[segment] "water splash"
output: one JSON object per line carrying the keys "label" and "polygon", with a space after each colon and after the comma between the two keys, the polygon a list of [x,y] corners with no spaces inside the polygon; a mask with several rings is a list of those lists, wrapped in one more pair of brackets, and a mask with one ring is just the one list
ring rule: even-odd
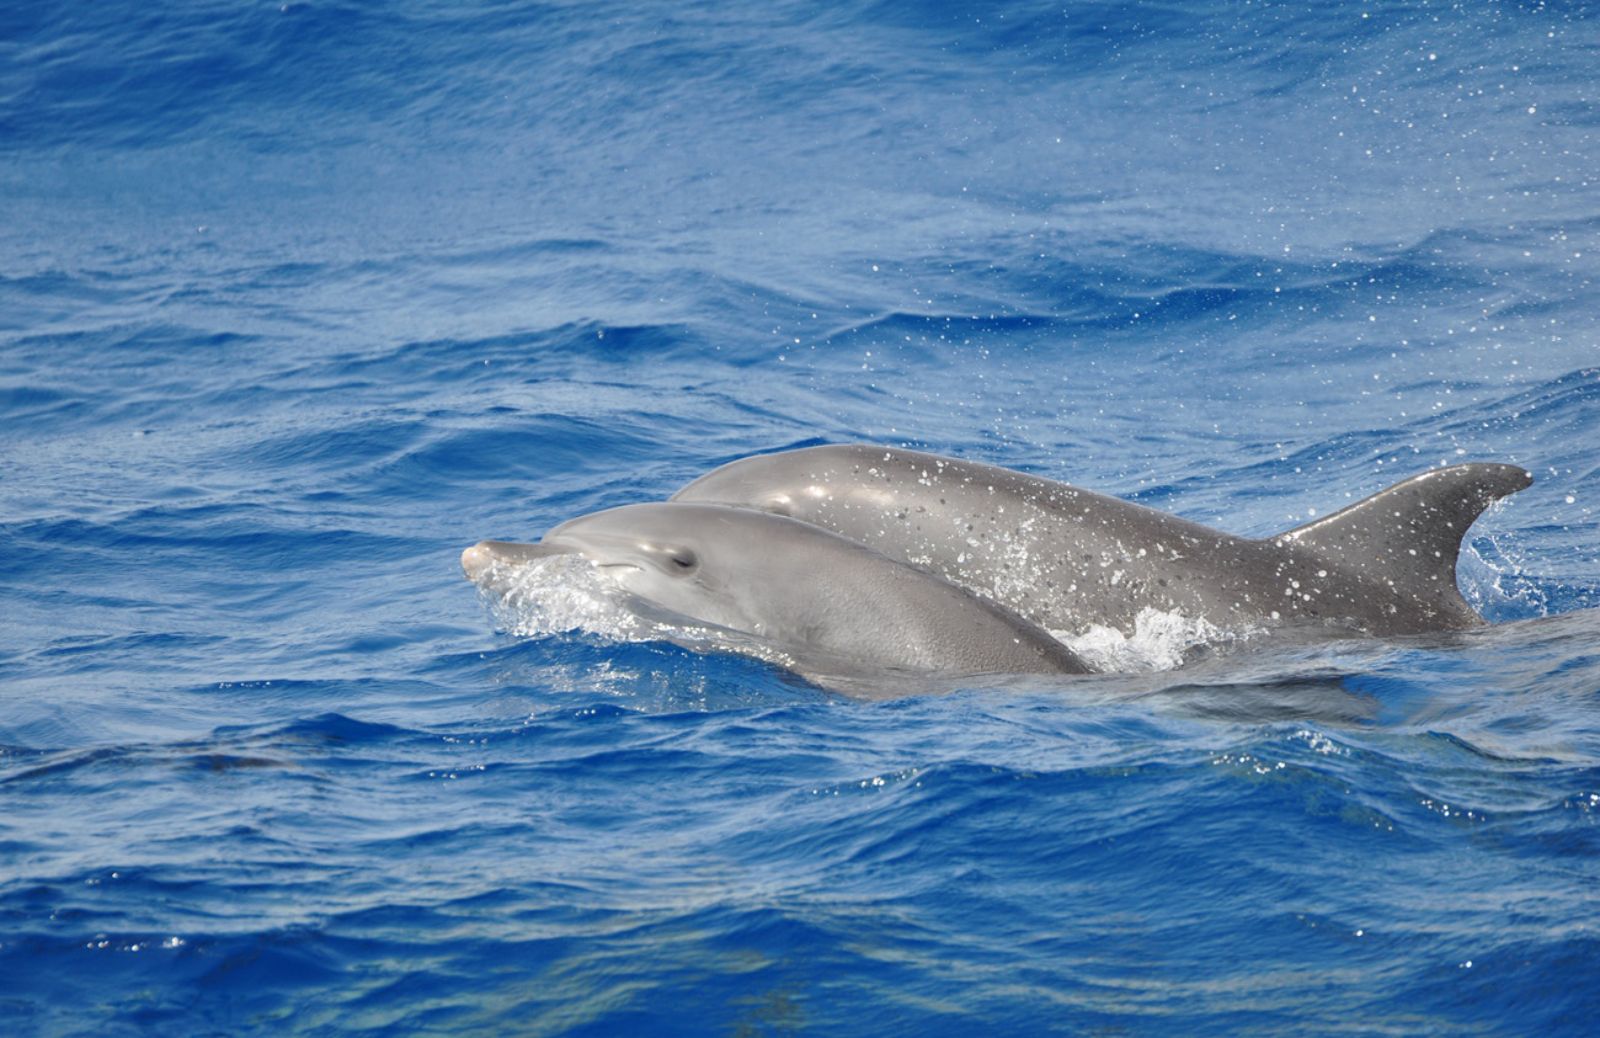
{"label": "water splash", "polygon": [[579,555],[559,555],[524,563],[494,562],[478,579],[480,593],[498,629],[517,638],[544,638],[580,632],[615,642],[634,643],[665,641],[696,652],[730,652],[755,658],[792,671],[798,669],[796,660],[767,642],[745,633],[696,621],[664,609],[627,591]]}
{"label": "water splash", "polygon": [[1527,573],[1515,535],[1506,533],[1487,533],[1474,538],[1463,546],[1458,563],[1458,582],[1462,596],[1474,610],[1492,623],[1547,616],[1552,613],[1551,590],[1546,583],[1534,580]]}
{"label": "water splash", "polygon": [[581,630],[618,641],[647,640],[646,622],[628,605],[626,592],[595,569],[587,560],[575,555],[560,555],[527,563],[493,562],[478,580],[480,592],[498,629],[519,638],[547,637]]}
{"label": "water splash", "polygon": [[1177,611],[1163,611],[1147,606],[1136,616],[1134,634],[1128,635],[1113,627],[1094,625],[1079,633],[1050,632],[1097,670],[1108,672],[1144,672],[1172,670],[1192,661],[1202,654],[1217,647],[1243,641],[1259,632],[1255,630],[1226,630],[1202,618],[1189,617]]}

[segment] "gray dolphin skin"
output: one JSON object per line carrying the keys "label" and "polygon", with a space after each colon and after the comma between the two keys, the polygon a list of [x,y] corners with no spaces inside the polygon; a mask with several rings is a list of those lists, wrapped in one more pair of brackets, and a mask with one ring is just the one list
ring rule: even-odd
{"label": "gray dolphin skin", "polygon": [[802,449],[733,461],[686,485],[672,500],[722,503],[800,519],[876,549],[891,558],[937,574],[1052,631],[1074,632],[1099,623],[1132,634],[1141,609],[1173,611],[1229,629],[1315,624],[1381,636],[1417,634],[1466,628],[1484,623],[1457,591],[1455,568],[1462,538],[1485,507],[1533,482],[1526,470],[1504,464],[1464,464],[1425,472],[1314,522],[1262,540],[1237,537],[1152,509],[1064,484],[979,463],[872,445],[838,445]]}
{"label": "gray dolphin skin", "polygon": [[462,568],[473,582],[492,589],[496,570],[556,554],[579,554],[638,598],[672,613],[762,640],[802,663],[795,669],[807,674],[806,660],[816,658],[873,668],[948,674],[1082,674],[1090,670],[1077,656],[1035,625],[942,579],[895,561],[872,549],[806,523],[758,511],[709,504],[653,503],[625,506],[574,519],[552,529],[537,545],[484,541],[463,551]]}

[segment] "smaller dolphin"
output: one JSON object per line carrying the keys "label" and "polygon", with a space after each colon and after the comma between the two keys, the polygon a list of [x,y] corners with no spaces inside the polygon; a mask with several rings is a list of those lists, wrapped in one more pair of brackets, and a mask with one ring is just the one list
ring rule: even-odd
{"label": "smaller dolphin", "polygon": [[[683,617],[760,640],[796,662],[793,669],[809,677],[841,663],[859,667],[957,675],[998,674],[1083,674],[1090,670],[1074,653],[1033,624],[942,579],[893,560],[868,547],[801,521],[752,510],[709,504],[651,503],[625,506],[574,519],[555,527],[537,544],[483,541],[463,551],[461,563],[469,580],[492,588],[496,569],[562,553],[580,555],[642,601]],[[739,638],[728,647],[746,652]]]}

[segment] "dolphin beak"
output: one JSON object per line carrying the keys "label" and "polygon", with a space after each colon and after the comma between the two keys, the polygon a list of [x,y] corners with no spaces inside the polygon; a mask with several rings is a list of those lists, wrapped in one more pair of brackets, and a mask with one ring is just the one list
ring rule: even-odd
{"label": "dolphin beak", "polygon": [[556,555],[573,553],[573,549],[554,545],[521,543],[485,540],[467,548],[461,553],[461,565],[466,578],[476,584],[495,565],[517,565]]}

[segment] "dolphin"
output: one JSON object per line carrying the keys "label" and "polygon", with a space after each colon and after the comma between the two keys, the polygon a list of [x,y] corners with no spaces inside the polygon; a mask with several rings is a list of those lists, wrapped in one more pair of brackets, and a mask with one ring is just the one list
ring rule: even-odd
{"label": "dolphin", "polygon": [[1102,624],[1132,635],[1141,610],[1153,609],[1205,620],[1224,630],[1259,630],[1311,624],[1374,636],[1398,636],[1469,628],[1484,623],[1457,590],[1455,571],[1461,540],[1488,504],[1531,485],[1529,472],[1504,464],[1462,464],[1422,473],[1323,518],[1262,540],[1238,537],[1152,509],[1061,483],[983,464],[879,445],[829,445],[751,457],[729,463],[684,486],[671,500],[735,505],[799,519],[865,544],[892,558],[934,573],[1053,632],[1072,633]]}
{"label": "dolphin", "polygon": [[879,552],[808,523],[763,512],[712,504],[650,503],[624,506],[570,520],[550,530],[536,545],[484,540],[462,552],[461,564],[469,580],[492,591],[503,568],[554,555],[580,555],[650,607],[736,634],[725,647],[772,660],[772,653],[751,650],[770,647],[803,676],[834,672],[839,666],[954,675],[1003,674],[1083,674],[1091,669],[1066,647],[1028,621],[945,580],[890,559]]}

